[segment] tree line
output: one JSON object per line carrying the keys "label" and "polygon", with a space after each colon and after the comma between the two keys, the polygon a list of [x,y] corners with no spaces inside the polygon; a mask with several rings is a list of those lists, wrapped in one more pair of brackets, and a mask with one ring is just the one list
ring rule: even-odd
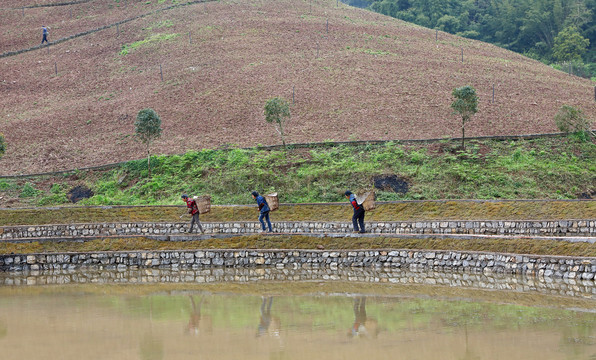
{"label": "tree line", "polygon": [[490,43],[525,55],[548,64],[562,64],[573,63],[578,75],[589,77],[596,77],[596,0],[343,0],[343,2],[353,6],[365,7],[371,10],[423,26]]}

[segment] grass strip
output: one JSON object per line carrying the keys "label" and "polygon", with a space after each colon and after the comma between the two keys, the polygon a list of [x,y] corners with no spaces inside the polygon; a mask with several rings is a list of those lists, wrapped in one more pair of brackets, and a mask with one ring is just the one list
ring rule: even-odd
{"label": "grass strip", "polygon": [[445,238],[418,239],[414,238],[367,237],[357,238],[352,237],[340,238],[280,235],[276,236],[269,236],[251,235],[220,239],[213,239],[178,242],[153,240],[141,237],[129,238],[109,238],[99,239],[82,242],[42,242],[20,243],[5,243],[0,250],[0,254],[63,253],[75,253],[115,251],[141,251],[182,250],[180,251],[211,249],[310,249],[314,250],[321,247],[330,250],[374,249],[448,250],[459,251],[470,251],[578,257],[596,257],[596,248],[593,244],[551,240],[492,238],[465,239]]}
{"label": "grass strip", "polygon": [[[527,220],[596,219],[596,201],[544,201],[540,200],[524,201],[480,201],[422,201],[379,204],[376,210],[367,212],[365,220],[370,221],[466,220]],[[79,207],[15,209],[0,210],[0,226],[58,224],[138,222],[187,222],[189,217],[179,217],[187,212],[185,207],[161,206],[133,207]],[[298,204],[291,206],[281,205],[279,210],[271,213],[271,221],[334,221],[347,222],[351,221],[352,211],[348,203],[343,204],[326,204],[322,205]],[[201,221],[213,222],[256,221],[258,214],[256,206],[213,206],[211,212],[201,215]]]}
{"label": "grass strip", "polygon": [[131,161],[107,170],[83,170],[68,174],[47,175],[16,179],[0,178],[0,195],[5,206],[17,207],[34,206],[53,206],[69,204],[69,193],[78,186],[87,186],[94,195],[77,203],[87,205],[179,205],[182,192],[190,195],[211,194],[214,204],[254,204],[249,191],[277,192],[282,203],[342,202],[344,191],[376,187],[378,201],[461,199],[583,199],[594,198],[596,191],[594,175],[596,171],[596,140],[568,137],[513,141],[473,140],[462,152],[458,143],[445,141],[423,144],[410,144],[395,142],[380,144],[341,144],[308,148],[289,148],[285,150],[245,149],[205,149],[172,156],[159,155],[151,158],[152,177],[148,177],[147,159]]}

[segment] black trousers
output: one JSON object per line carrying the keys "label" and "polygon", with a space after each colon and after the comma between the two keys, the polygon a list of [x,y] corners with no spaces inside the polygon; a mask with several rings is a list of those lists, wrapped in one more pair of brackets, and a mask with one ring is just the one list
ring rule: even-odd
{"label": "black trousers", "polygon": [[352,219],[354,231],[365,232],[364,219],[365,214],[365,210],[363,208],[358,209],[358,210],[354,209],[354,213]]}

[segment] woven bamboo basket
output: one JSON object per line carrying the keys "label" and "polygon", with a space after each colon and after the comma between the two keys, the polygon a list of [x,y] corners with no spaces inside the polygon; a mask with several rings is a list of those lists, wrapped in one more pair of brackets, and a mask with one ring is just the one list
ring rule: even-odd
{"label": "woven bamboo basket", "polygon": [[278,193],[272,193],[270,194],[265,195],[265,199],[270,209],[270,211],[274,211],[278,209],[279,207]]}
{"label": "woven bamboo basket", "polygon": [[211,204],[211,197],[208,195],[203,195],[198,197],[196,196],[192,198],[197,202],[197,206],[200,214],[204,214],[210,212]]}
{"label": "woven bamboo basket", "polygon": [[362,205],[365,211],[368,211],[373,210],[376,208],[375,199],[375,192],[373,191],[362,191],[364,192],[360,192],[356,195],[356,199],[357,203]]}

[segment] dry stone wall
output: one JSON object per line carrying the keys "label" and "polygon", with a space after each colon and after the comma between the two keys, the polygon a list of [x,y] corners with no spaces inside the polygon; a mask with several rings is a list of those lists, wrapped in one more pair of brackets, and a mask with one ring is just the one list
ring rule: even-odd
{"label": "dry stone wall", "polygon": [[487,274],[514,274],[544,278],[557,278],[593,281],[596,274],[596,258],[523,255],[457,251],[374,250],[351,250],[333,251],[311,250],[217,250],[173,251],[134,251],[14,255],[0,255],[0,270],[11,272],[43,271],[50,270],[104,269],[125,271],[129,269],[149,268],[178,270],[191,269],[267,267],[281,269],[317,269],[374,268],[413,270],[417,271],[430,270],[476,272]]}
{"label": "dry stone wall", "polygon": [[[366,222],[367,232],[377,234],[469,234],[509,236],[513,235],[536,236],[569,236],[596,237],[596,219],[583,220],[537,221],[532,220],[512,221],[417,221],[385,222]],[[0,240],[16,240],[59,237],[77,238],[107,236],[144,235],[174,235],[184,233],[188,230],[188,223],[105,223],[99,224],[20,226],[8,226],[0,227]],[[274,231],[286,233],[348,233],[352,231],[352,223],[342,222],[329,222],[302,221],[298,222],[273,222]],[[254,234],[259,232],[261,228],[259,222],[213,222],[202,224],[206,231],[210,233],[221,234]]]}

